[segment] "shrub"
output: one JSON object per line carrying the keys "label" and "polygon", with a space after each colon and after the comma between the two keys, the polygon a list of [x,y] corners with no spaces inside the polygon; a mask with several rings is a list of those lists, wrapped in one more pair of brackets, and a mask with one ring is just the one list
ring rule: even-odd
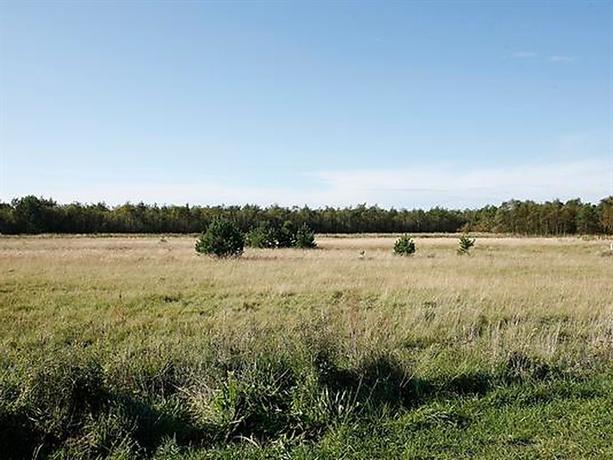
{"label": "shrub", "polygon": [[258,248],[286,248],[290,247],[305,248],[312,248],[316,247],[314,232],[305,224],[297,229],[293,222],[288,220],[281,225],[278,223],[263,223],[249,231],[246,236],[246,245]]}
{"label": "shrub", "polygon": [[244,247],[244,236],[237,226],[230,221],[222,218],[218,218],[211,223],[196,242],[195,247],[196,252],[200,254],[206,254],[218,257],[237,257],[242,255]]}
{"label": "shrub", "polygon": [[475,242],[475,239],[471,239],[468,235],[464,234],[460,237],[459,242],[459,247],[457,251],[458,255],[470,255],[470,249],[474,246]]}
{"label": "shrub", "polygon": [[306,223],[300,227],[296,233],[295,242],[295,247],[305,249],[315,248],[317,246],[315,240],[314,233]]}
{"label": "shrub", "polygon": [[296,228],[293,222],[289,221],[285,221],[281,227],[277,229],[276,235],[277,243],[277,247],[286,248],[295,246],[296,240]]}
{"label": "shrub", "polygon": [[416,250],[415,244],[412,238],[408,234],[404,234],[395,242],[394,249],[394,253],[400,255],[406,256],[414,254]]}
{"label": "shrub", "polygon": [[257,248],[269,248],[276,247],[276,241],[273,232],[271,232],[271,228],[264,224],[262,224],[252,229],[246,234],[245,243],[247,246]]}

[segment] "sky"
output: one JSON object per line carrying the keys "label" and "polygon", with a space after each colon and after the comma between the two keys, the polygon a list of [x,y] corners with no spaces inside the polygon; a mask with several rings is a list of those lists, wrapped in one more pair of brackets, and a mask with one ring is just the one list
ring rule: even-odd
{"label": "sky", "polygon": [[593,203],[613,193],[613,2],[601,1],[434,1],[228,2],[167,1],[0,1],[0,201],[30,194],[51,197],[61,203],[80,202],[184,204],[236,204],[334,206],[365,204],[401,208],[442,206],[452,208],[475,207],[515,199],[545,200],[579,198]]}

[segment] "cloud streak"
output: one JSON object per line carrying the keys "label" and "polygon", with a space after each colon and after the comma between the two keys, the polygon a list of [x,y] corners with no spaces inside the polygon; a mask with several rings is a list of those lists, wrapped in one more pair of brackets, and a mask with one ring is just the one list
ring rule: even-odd
{"label": "cloud streak", "polygon": [[[593,202],[613,193],[613,161],[588,160],[556,164],[535,164],[511,167],[463,169],[446,166],[392,170],[358,170],[324,171],[304,173],[309,183],[301,187],[244,185],[212,180],[200,183],[106,183],[90,184],[85,190],[46,185],[43,190],[15,190],[13,197],[33,193],[52,197],[61,202],[81,201],[90,202],[104,201],[110,204],[118,204],[128,201],[167,204],[277,204],[289,206],[306,204],[310,206],[346,206],[364,203],[404,208],[441,206],[459,208],[496,204],[512,198],[542,201],[557,198],[564,200],[577,197]],[[296,183],[302,182],[298,176]]]}
{"label": "cloud streak", "polygon": [[516,51],[511,55],[515,58],[521,59],[532,58],[537,57],[537,53],[532,51]]}
{"label": "cloud streak", "polygon": [[573,57],[562,55],[553,55],[555,56],[550,56],[548,59],[549,62],[558,63],[569,63],[574,62],[575,59]]}
{"label": "cloud streak", "polygon": [[[571,63],[575,61],[575,58],[570,56],[564,55],[552,55],[543,59],[546,61],[553,63]],[[532,51],[517,51],[512,53],[512,57],[516,59],[533,59],[539,57],[539,53]]]}
{"label": "cloud streak", "polygon": [[444,167],[432,169],[324,172],[319,174],[320,178],[335,195],[368,197],[368,202],[384,202],[396,205],[402,204],[406,206],[440,205],[453,206],[472,206],[498,202],[512,198],[543,200],[562,198],[581,197],[587,200],[597,200],[612,192],[613,186],[613,162],[597,161],[585,161],[559,164],[537,164],[514,167],[461,170]]}

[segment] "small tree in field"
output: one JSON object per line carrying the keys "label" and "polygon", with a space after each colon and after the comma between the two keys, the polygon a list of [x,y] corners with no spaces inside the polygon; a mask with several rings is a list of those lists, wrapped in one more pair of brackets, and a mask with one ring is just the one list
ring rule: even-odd
{"label": "small tree in field", "polygon": [[245,243],[248,246],[256,248],[270,248],[275,247],[276,241],[273,234],[271,230],[268,226],[264,224],[260,224],[260,225],[252,229],[246,234]]}
{"label": "small tree in field", "polygon": [[277,243],[277,247],[282,248],[289,248],[295,246],[296,240],[296,227],[292,221],[286,220],[283,225],[275,229]]}
{"label": "small tree in field", "polygon": [[470,255],[470,249],[474,246],[475,242],[475,239],[471,239],[468,235],[464,234],[460,237],[459,242],[459,247],[457,251],[458,255]]}
{"label": "small tree in field", "polygon": [[222,258],[229,257],[238,257],[243,254],[244,244],[244,235],[230,220],[219,218],[214,220],[196,242],[195,249],[198,254],[205,254]]}
{"label": "small tree in field", "polygon": [[297,230],[295,240],[295,247],[305,249],[309,249],[317,247],[315,240],[314,233],[306,223]]}
{"label": "small tree in field", "polygon": [[394,253],[399,255],[408,256],[414,254],[416,250],[416,246],[413,240],[408,234],[404,234],[395,242],[394,249]]}

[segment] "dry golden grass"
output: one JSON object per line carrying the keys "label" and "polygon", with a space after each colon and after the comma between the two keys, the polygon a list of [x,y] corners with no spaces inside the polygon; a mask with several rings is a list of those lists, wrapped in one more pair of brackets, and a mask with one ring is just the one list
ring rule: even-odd
{"label": "dry golden grass", "polygon": [[611,366],[613,348],[613,257],[603,257],[611,242],[604,240],[479,237],[472,256],[456,256],[457,237],[417,237],[417,253],[411,257],[392,256],[393,236],[318,237],[319,250],[247,250],[241,259],[217,260],[194,254],[194,236],[116,236],[108,237],[0,237],[0,444],[17,458],[105,458],[270,458],[499,458],[503,448],[513,458],[610,458],[612,437]]}
{"label": "dry golden grass", "polygon": [[196,255],[193,249],[194,237],[118,236],[112,237],[9,237],[0,239],[0,344],[11,353],[38,352],[53,344],[85,341],[115,352],[132,346],[184,346],[215,337],[247,347],[281,347],[308,328],[336,337],[352,360],[375,349],[398,354],[426,367],[437,361],[433,355],[459,366],[476,362],[494,364],[512,351],[521,351],[550,360],[567,362],[574,365],[613,357],[613,258],[600,256],[610,246],[607,240],[586,241],[576,238],[479,238],[472,257],[456,256],[457,238],[416,238],[418,253],[409,259],[392,255],[393,237],[319,237],[317,250],[247,250],[241,259],[222,261]]}

